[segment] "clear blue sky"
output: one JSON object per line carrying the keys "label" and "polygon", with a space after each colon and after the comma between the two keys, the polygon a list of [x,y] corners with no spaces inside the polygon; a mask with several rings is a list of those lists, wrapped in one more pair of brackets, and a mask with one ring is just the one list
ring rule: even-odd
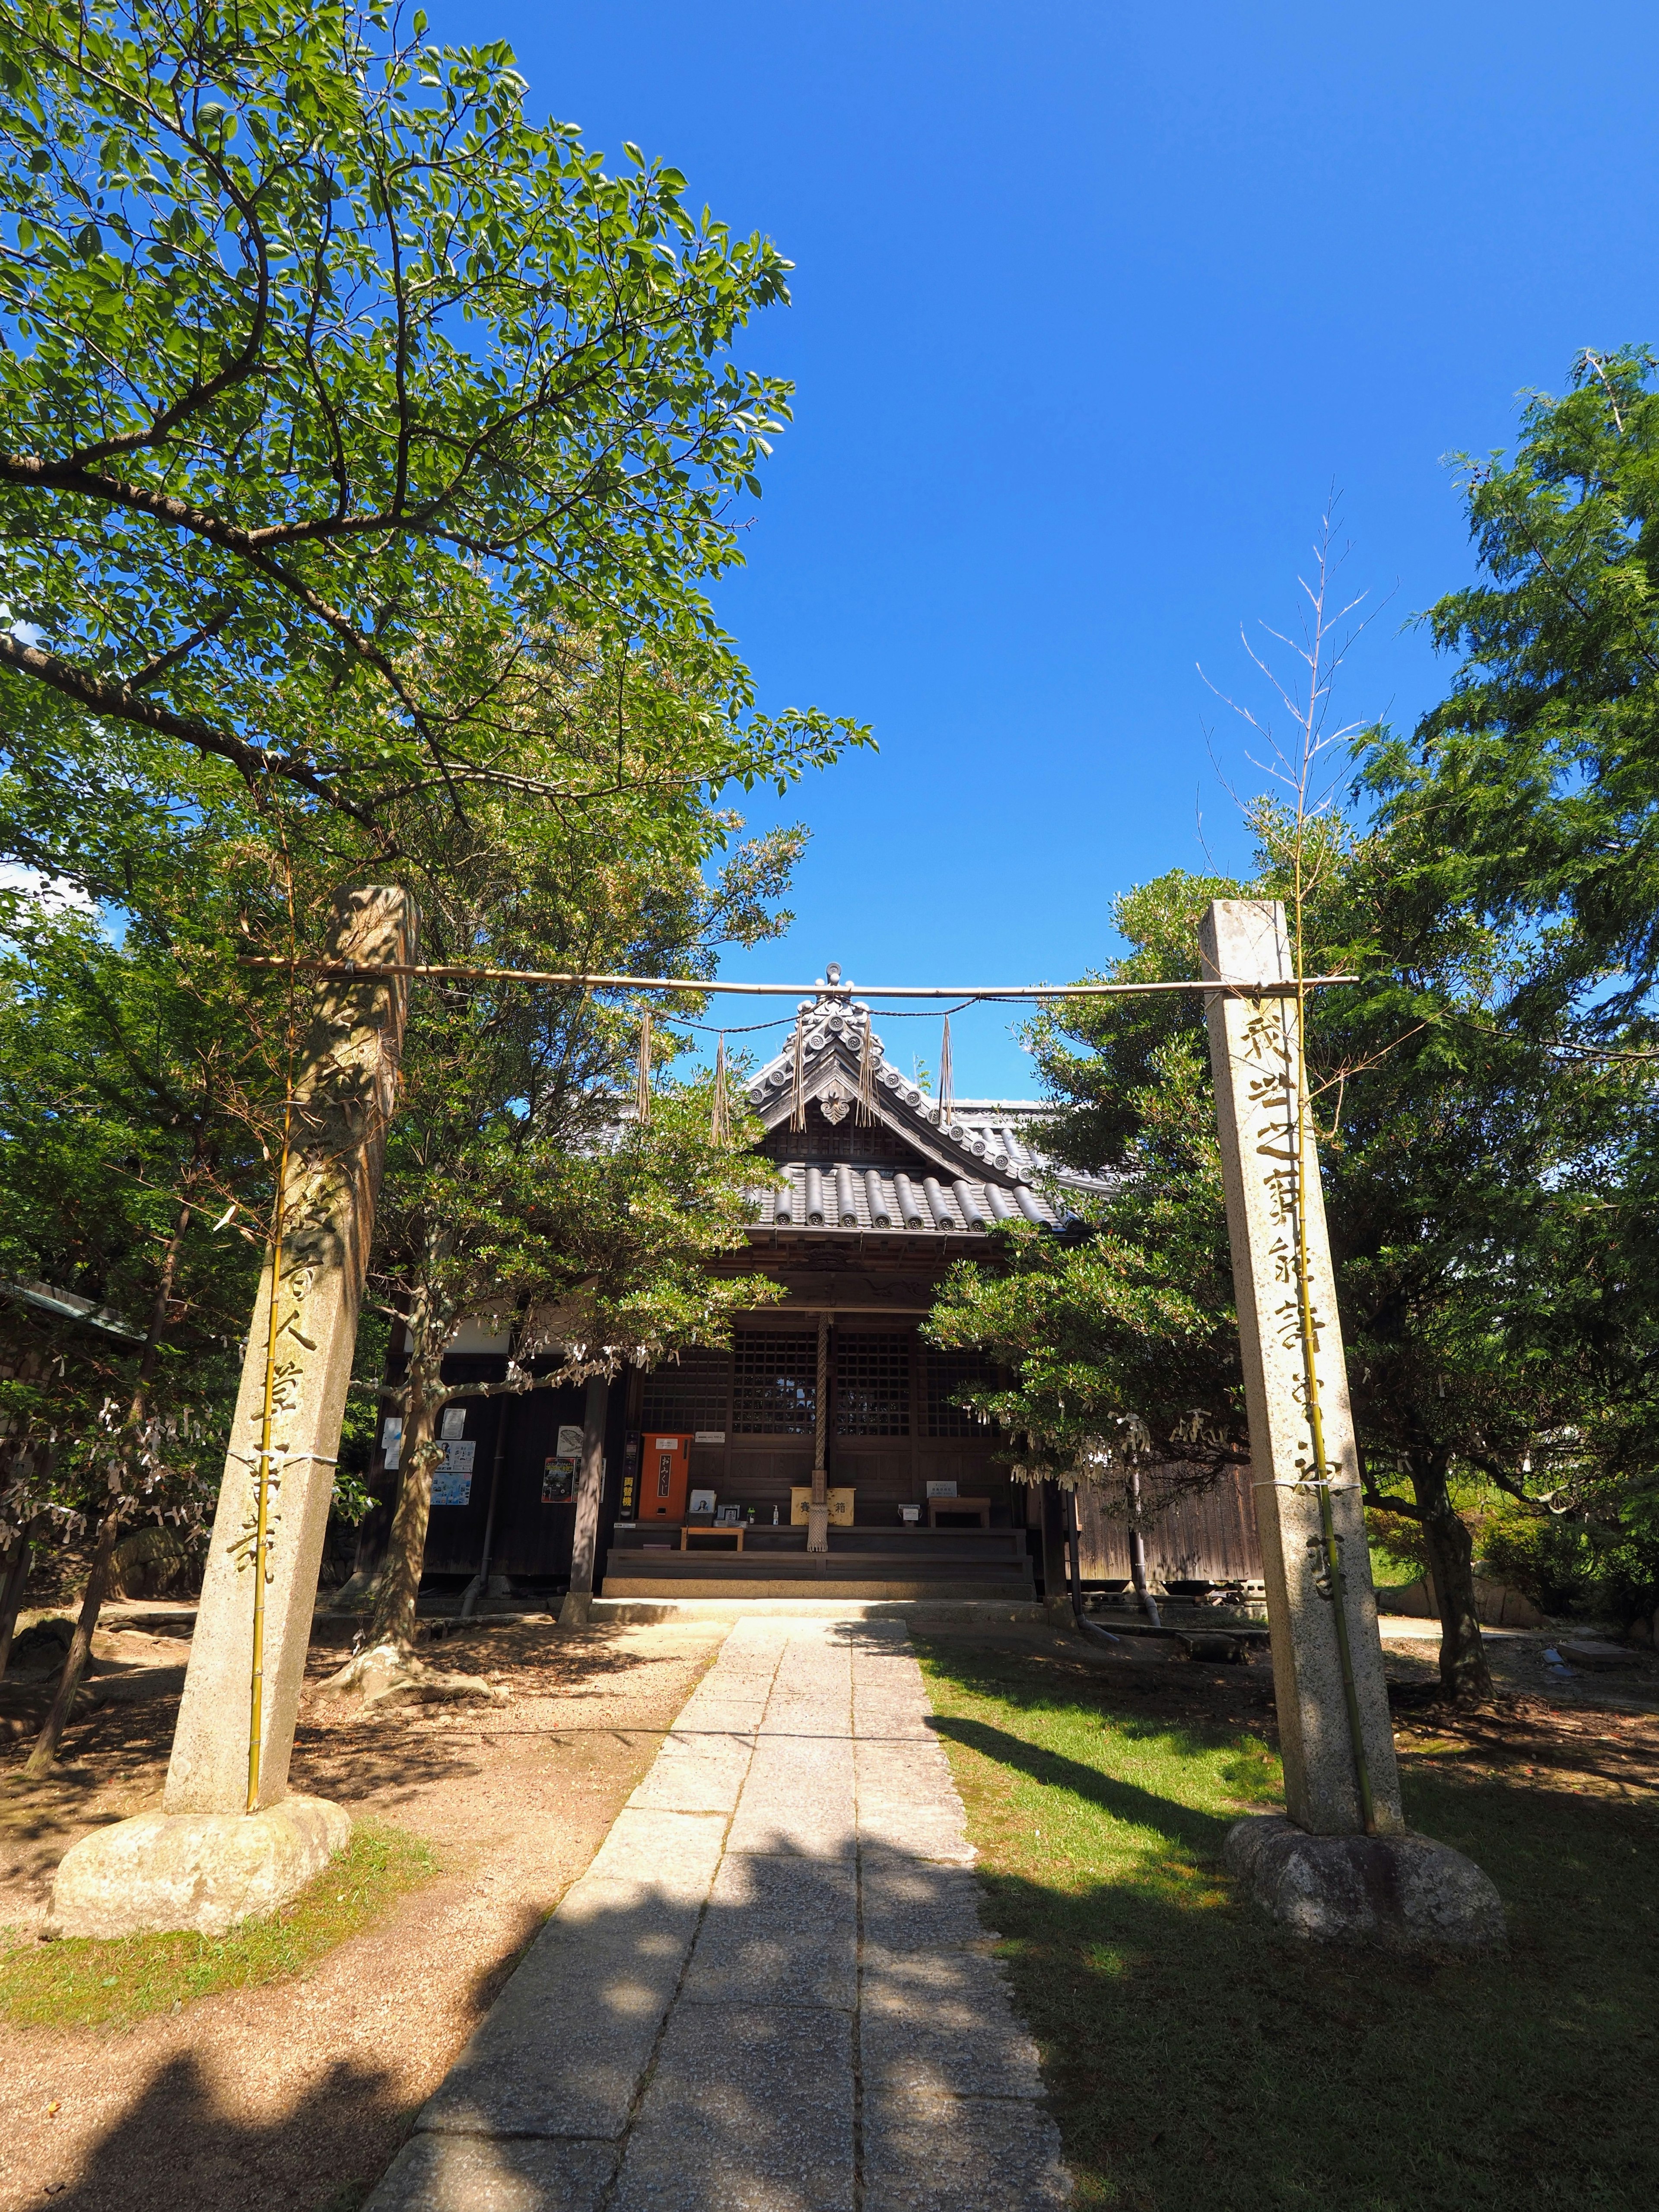
{"label": "clear blue sky", "polygon": [[[1446,676],[1405,619],[1471,572],[1448,455],[1510,442],[1522,387],[1559,388],[1579,348],[1659,340],[1655,301],[1659,9],[1615,0],[1588,11],[1503,0],[1370,9],[838,1],[784,8],[428,0],[437,34],[509,40],[542,108],[615,155],[625,138],[671,161],[733,228],[764,229],[797,264],[793,305],[754,326],[746,357],[798,384],[797,410],[746,537],[749,565],[718,597],[771,706],[811,703],[872,723],[882,749],[813,781],[786,811],[814,829],[788,940],[743,960],[743,972],[782,979],[817,975],[829,958],[870,981],[1009,981],[1072,976],[1112,954],[1113,893],[1174,865],[1200,866],[1239,866],[1246,845],[1206,744],[1243,788],[1258,781],[1194,666],[1242,684],[1239,623],[1286,619],[1327,488],[1342,489],[1354,586],[1395,598],[1348,668],[1341,711],[1409,725]],[[958,1092],[1025,1095],[1030,1079],[1003,1015],[983,1012],[952,1024]],[[937,1055],[934,1024],[890,1023],[884,1034],[902,1050]]]}

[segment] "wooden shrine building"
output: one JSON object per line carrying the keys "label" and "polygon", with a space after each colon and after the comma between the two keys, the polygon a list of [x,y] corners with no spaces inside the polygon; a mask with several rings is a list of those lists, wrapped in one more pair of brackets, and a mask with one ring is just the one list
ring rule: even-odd
{"label": "wooden shrine building", "polygon": [[[730,1348],[689,1352],[649,1373],[625,1372],[608,1393],[597,1587],[605,1596],[1030,1597],[1042,1593],[1040,1495],[998,1463],[999,1436],[956,1401],[990,1371],[977,1352],[934,1349],[919,1334],[945,1271],[959,1259],[990,1256],[994,1224],[1018,1218],[1063,1234],[1088,1177],[1050,1172],[1029,1142],[1036,1103],[958,1100],[942,1119],[937,1103],[873,1047],[866,1110],[859,1107],[866,1009],[830,984],[805,1006],[799,1115],[793,1042],[750,1081],[746,1102],[762,1123],[747,1249],[724,1265],[781,1285],[784,1298],[738,1316]],[[585,1394],[577,1388],[456,1404],[449,1418],[455,1434],[436,1483],[426,1560],[428,1577],[464,1581],[483,1567],[499,1585],[556,1590],[568,1576]],[[1148,1529],[1150,1557],[1164,1574],[1261,1574],[1243,1483],[1186,1506],[1175,1554]],[[454,1382],[503,1376],[508,1343],[475,1326],[457,1338],[444,1374]],[[830,1511],[828,1552],[809,1553],[805,1514],[822,1395]],[[1096,1515],[1084,1518],[1085,1574],[1116,1577],[1113,1534]],[[388,1492],[383,1453],[371,1472]],[[373,1532],[357,1565],[373,1564]]]}

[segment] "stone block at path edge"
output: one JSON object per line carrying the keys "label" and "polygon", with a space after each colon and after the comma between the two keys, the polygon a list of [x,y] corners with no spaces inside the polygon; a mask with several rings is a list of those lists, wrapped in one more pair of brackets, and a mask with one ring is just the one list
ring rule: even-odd
{"label": "stone block at path edge", "polygon": [[1223,1850],[1226,1865],[1277,1921],[1310,1939],[1416,1953],[1473,1952],[1500,1948],[1507,1940],[1503,1904],[1492,1881],[1472,1861],[1449,1847],[1421,1836],[1312,1835],[1280,1814],[1241,1820],[1229,1829]]}
{"label": "stone block at path edge", "polygon": [[56,1936],[114,1938],[147,1932],[188,1931],[219,1936],[240,1919],[270,1914],[298,1893],[349,1840],[352,1823],[343,1808],[317,1798],[293,1796],[256,1814],[146,1814],[95,1830],[78,1840],[65,1855],[55,1875],[49,1929]]}

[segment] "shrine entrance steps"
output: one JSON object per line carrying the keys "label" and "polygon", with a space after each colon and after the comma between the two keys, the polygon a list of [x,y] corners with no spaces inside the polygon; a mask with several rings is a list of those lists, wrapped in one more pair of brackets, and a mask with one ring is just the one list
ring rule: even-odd
{"label": "shrine entrance steps", "polygon": [[805,1528],[702,1528],[688,1530],[691,1549],[678,1528],[618,1525],[608,1547],[601,1588],[606,1599],[741,1599],[1031,1601],[1036,1594],[1024,1528],[830,1528],[827,1552],[808,1553]]}
{"label": "shrine entrance steps", "polygon": [[[678,1621],[724,1624],[750,1620],[816,1622],[908,1622],[921,1628],[1047,1621],[1051,1617],[1049,1606],[1032,1597],[968,1597],[931,1594],[919,1598],[679,1595],[659,1598],[605,1595],[592,1601],[592,1623],[635,1626]],[[1070,1607],[1060,1601],[1066,1620],[1070,1621]]]}

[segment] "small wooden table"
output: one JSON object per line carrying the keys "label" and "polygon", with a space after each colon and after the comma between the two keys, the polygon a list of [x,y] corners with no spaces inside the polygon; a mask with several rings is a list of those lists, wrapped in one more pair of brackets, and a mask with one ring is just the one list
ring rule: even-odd
{"label": "small wooden table", "polygon": [[931,1498],[927,1499],[927,1523],[930,1528],[939,1527],[938,1515],[941,1513],[973,1515],[976,1525],[988,1529],[990,1502],[988,1498]]}
{"label": "small wooden table", "polygon": [[695,1536],[736,1537],[735,1549],[739,1553],[744,1550],[744,1526],[740,1523],[710,1523],[695,1526],[689,1524],[682,1525],[680,1546],[682,1552],[688,1550],[690,1539]]}

